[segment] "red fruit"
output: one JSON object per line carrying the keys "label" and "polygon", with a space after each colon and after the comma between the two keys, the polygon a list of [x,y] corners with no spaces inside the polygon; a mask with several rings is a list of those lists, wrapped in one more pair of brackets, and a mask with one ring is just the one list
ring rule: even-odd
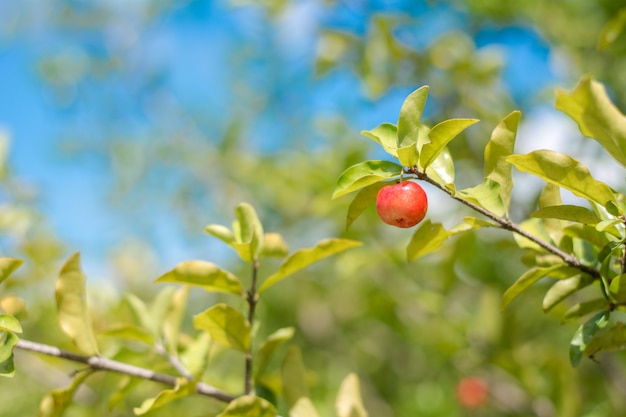
{"label": "red fruit", "polygon": [[382,221],[388,224],[402,228],[409,228],[416,225],[425,217],[428,207],[427,196],[421,186],[414,182],[408,181],[383,187],[378,193],[376,200],[376,209],[378,214]]}
{"label": "red fruit", "polygon": [[456,389],[456,396],[460,405],[468,409],[473,409],[478,408],[487,403],[489,395],[489,391],[487,383],[482,378],[476,377],[464,377],[458,383]]}

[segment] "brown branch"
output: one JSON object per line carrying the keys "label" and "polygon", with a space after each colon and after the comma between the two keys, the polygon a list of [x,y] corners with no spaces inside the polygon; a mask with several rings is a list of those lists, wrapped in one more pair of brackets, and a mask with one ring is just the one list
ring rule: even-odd
{"label": "brown branch", "polygon": [[[248,313],[248,320],[251,330],[254,323],[254,319],[256,307],[258,300],[258,295],[256,290],[259,264],[258,258],[252,261],[252,276],[250,289],[247,294],[247,300],[249,308]],[[253,388],[253,362],[252,343],[245,357],[244,393],[246,395],[250,395]]]}
{"label": "brown branch", "polygon": [[[123,374],[133,377],[152,381],[173,387],[177,385],[177,378],[170,375],[155,372],[151,370],[120,362],[103,357],[97,356],[86,356],[63,350],[57,347],[26,340],[19,340],[15,347],[22,350],[29,351],[60,358],[75,362],[84,364],[95,370],[101,370]],[[196,382],[195,387],[196,393],[210,397],[227,403],[233,401],[235,397],[208,384],[201,382]]]}

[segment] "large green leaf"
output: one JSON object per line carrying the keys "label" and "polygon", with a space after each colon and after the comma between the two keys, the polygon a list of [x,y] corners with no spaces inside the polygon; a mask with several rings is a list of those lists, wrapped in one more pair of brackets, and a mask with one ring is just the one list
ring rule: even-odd
{"label": "large green leaf", "polygon": [[300,350],[297,346],[293,345],[288,349],[283,362],[281,370],[284,398],[289,408],[293,407],[300,398],[308,397],[308,389],[306,381],[306,370],[302,359],[302,355]]}
{"label": "large green leaf", "polygon": [[573,205],[560,205],[556,206],[550,206],[542,208],[532,213],[531,212],[531,217],[540,218],[549,218],[570,221],[578,223],[594,225],[601,221],[596,215],[596,214],[587,208]]}
{"label": "large green leaf", "polygon": [[594,335],[608,324],[610,313],[609,311],[604,311],[595,315],[577,329],[570,343],[570,363],[575,367],[579,364],[587,345]]}
{"label": "large green leaf", "polygon": [[79,350],[83,353],[89,355],[98,355],[98,350],[97,343],[88,312],[85,289],[85,277],[81,269],[79,253],[75,253],[65,264],[62,268],[57,279],[55,289],[55,293],[59,323],[62,329],[70,338]]}
{"label": "large green leaf", "polygon": [[506,158],[513,153],[519,123],[521,116],[521,112],[517,111],[513,111],[500,122],[493,131],[490,139],[485,148],[484,161],[484,176],[494,181],[500,185],[499,193],[505,209],[505,214],[508,216],[512,188],[513,188],[512,170],[510,164],[506,163]]}
{"label": "large green leaf", "polygon": [[398,148],[405,147],[417,143],[424,107],[428,96],[429,86],[422,86],[413,92],[406,98],[401,107],[399,118],[397,126],[398,132]]}
{"label": "large green leaf", "polygon": [[360,190],[355,197],[348,208],[346,219],[346,229],[348,229],[351,225],[365,210],[369,206],[375,202],[377,195],[381,188],[382,188],[390,184],[389,183],[383,182],[378,182]]}
{"label": "large green leaf", "polygon": [[604,351],[623,349],[626,347],[626,327],[623,322],[617,322],[615,326],[600,333],[591,338],[584,350],[584,354],[589,357],[593,357],[598,353]]}
{"label": "large green leaf", "polygon": [[559,264],[548,267],[536,267],[527,271],[518,278],[515,283],[504,292],[501,303],[501,310],[506,309],[510,303],[529,287],[540,279],[565,266],[564,264]]}
{"label": "large green leaf", "polygon": [[468,127],[480,121],[476,119],[450,119],[439,123],[432,128],[429,133],[430,143],[426,144],[421,148],[420,155],[420,164],[422,168],[426,168],[432,164],[450,141]]}
{"label": "large green leaf", "polygon": [[224,411],[216,417],[277,417],[278,414],[275,408],[271,403],[264,399],[256,396],[245,395],[239,397],[228,404],[228,405]]}
{"label": "large green leaf", "polygon": [[167,389],[160,392],[155,397],[144,400],[140,407],[133,408],[135,415],[142,415],[161,407],[164,406],[173,401],[190,395],[195,393],[195,384],[183,378],[178,378],[176,386],[171,389]]}
{"label": "large green leaf", "polygon": [[5,257],[0,259],[0,284],[4,281],[17,269],[25,262],[19,259]]}
{"label": "large green leaf", "polygon": [[523,155],[512,155],[505,159],[519,170],[535,175],[562,188],[566,189],[576,195],[604,206],[611,202],[617,205],[616,199],[611,189],[605,184],[594,179],[591,175],[587,167],[576,160],[567,155],[548,150],[539,150]]}
{"label": "large green leaf", "polygon": [[611,101],[602,84],[586,76],[581,79],[573,91],[569,93],[557,91],[556,108],[562,111],[575,120],[582,134],[598,141],[615,160],[626,167],[626,117]]}
{"label": "large green leaf", "polygon": [[371,160],[354,165],[343,172],[340,176],[336,185],[332,198],[335,199],[349,193],[383,180],[399,176],[402,171],[402,166],[389,161]]}
{"label": "large green leaf", "polygon": [[295,330],[293,327],[279,329],[273,333],[264,341],[259,349],[255,358],[256,374],[258,376],[262,375],[269,363],[273,355],[278,348],[293,337]]}
{"label": "large green leaf", "polygon": [[340,387],[336,401],[337,417],[368,417],[368,414],[364,407],[361,395],[359,379],[355,374],[349,374],[343,381]]}
{"label": "large green leaf", "polygon": [[576,304],[569,308],[565,313],[563,317],[564,322],[572,319],[581,317],[596,311],[605,310],[609,307],[607,299],[603,297],[591,300]]}
{"label": "large green leaf", "polygon": [[420,257],[437,250],[446,240],[451,234],[439,223],[431,223],[430,219],[426,219],[423,223],[414,233],[407,247],[407,257],[408,261],[412,261]]}
{"label": "large green leaf", "polygon": [[338,239],[326,239],[319,242],[315,247],[306,249],[301,249],[292,254],[282,263],[277,272],[272,275],[265,280],[259,289],[259,293],[262,293],[270,287],[288,276],[306,267],[327,257],[357,246],[361,246],[361,242],[345,239]]}
{"label": "large green leaf", "polygon": [[397,127],[390,123],[383,123],[374,129],[369,131],[362,131],[361,134],[373,140],[381,145],[387,153],[397,158],[397,144],[398,138]]}
{"label": "large green leaf", "polygon": [[594,279],[587,275],[576,275],[576,276],[558,281],[549,288],[544,297],[542,306],[544,311],[549,311],[566,298],[583,288],[593,283]]}
{"label": "large green leaf", "polygon": [[231,273],[209,262],[198,260],[191,260],[181,262],[172,269],[156,279],[156,283],[175,283],[200,287],[208,291],[215,292],[220,292],[243,295],[244,291],[243,287],[239,279]]}
{"label": "large green leaf", "polygon": [[432,179],[444,187],[454,183],[455,177],[455,170],[453,160],[450,151],[445,147],[431,165],[426,168],[425,173]]}
{"label": "large green leaf", "polygon": [[250,346],[251,340],[251,331],[249,322],[240,312],[225,304],[220,303],[193,317],[193,322],[196,329],[207,331],[215,341],[226,346],[242,352],[247,352]]}
{"label": "large green leaf", "polygon": [[457,191],[457,195],[465,200],[475,204],[489,211],[498,216],[501,216],[505,214],[505,207],[500,194],[500,184],[486,177],[482,183],[474,187]]}

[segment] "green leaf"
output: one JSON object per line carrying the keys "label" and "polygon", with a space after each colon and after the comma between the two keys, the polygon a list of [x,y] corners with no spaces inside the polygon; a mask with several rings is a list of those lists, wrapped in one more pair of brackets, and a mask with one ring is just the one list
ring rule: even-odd
{"label": "green leaf", "polygon": [[16,270],[25,262],[19,259],[11,258],[3,257],[5,258],[0,258],[0,284],[4,281]]}
{"label": "green leaf", "polygon": [[428,96],[429,86],[422,86],[413,92],[406,98],[401,107],[399,118],[397,126],[398,132],[397,144],[399,148],[408,146],[416,143],[421,125],[421,120],[425,104]]}
{"label": "green leaf", "polygon": [[609,292],[614,299],[618,303],[626,303],[626,274],[622,274],[612,279],[609,288]]}
{"label": "green leaf", "polygon": [[124,294],[124,300],[131,310],[134,317],[141,327],[152,335],[154,326],[147,307],[145,303],[135,295],[131,293]]}
{"label": "green leaf", "polygon": [[14,357],[12,353],[9,358],[2,362],[0,362],[0,377],[5,377],[9,378],[13,377],[15,372],[14,363]]}
{"label": "green leaf", "polygon": [[379,144],[383,147],[385,151],[394,157],[398,158],[397,151],[397,144],[398,138],[397,127],[390,123],[383,123],[374,129],[369,131],[362,131],[361,134],[373,140]]}
{"label": "green leaf", "polygon": [[269,363],[271,358],[277,349],[293,337],[295,330],[293,327],[279,329],[273,333],[264,341],[259,349],[255,358],[256,372],[257,377],[263,374]]}
{"label": "green leaf", "polygon": [[606,310],[608,306],[607,300],[603,297],[596,299],[576,304],[569,308],[566,312],[563,317],[563,322],[576,318],[578,318],[593,312],[601,310]]}
{"label": "green leaf", "polygon": [[118,324],[120,325],[115,325],[109,328],[105,331],[100,333],[101,336],[111,337],[129,340],[139,341],[148,345],[152,345],[154,342],[154,338],[152,334],[147,330],[141,327],[135,325],[125,324]]}
{"label": "green leaf", "polygon": [[578,275],[570,278],[558,281],[547,291],[544,297],[542,307],[545,312],[549,311],[566,298],[581,289],[593,283],[594,279],[587,275]]}
{"label": "green leaf", "polygon": [[256,396],[245,395],[239,397],[228,404],[225,410],[216,417],[277,417],[278,414],[275,408],[271,403],[264,399]]}
{"label": "green leaf", "polygon": [[[582,78],[572,92],[557,91],[556,108],[571,117],[577,124],[582,134],[598,141],[617,162],[626,167],[626,118],[610,100],[603,85],[587,76]],[[603,206],[606,202],[600,202]]]}
{"label": "green leaf", "polygon": [[83,353],[89,355],[98,355],[98,350],[97,343],[90,319],[87,307],[85,288],[85,277],[81,269],[79,253],[75,253],[65,264],[62,268],[56,282],[55,293],[59,322],[62,329],[70,338],[78,349]]}
{"label": "green leaf", "polygon": [[0,331],[6,331],[16,333],[22,333],[22,328],[18,320],[14,316],[4,314],[0,314]]}
{"label": "green leaf", "polygon": [[319,242],[315,247],[306,249],[301,249],[292,254],[282,263],[277,272],[266,279],[261,286],[259,290],[260,294],[279,281],[296,272],[307,267],[312,264],[330,256],[357,246],[361,246],[361,242],[345,239],[326,239]]}
{"label": "green leaf", "polygon": [[[539,219],[531,218],[524,221],[519,225],[521,229],[538,238],[547,242],[552,241],[544,226],[543,222]],[[545,249],[536,243],[527,238],[516,233],[512,235],[520,248],[529,249],[540,252],[545,252]]]}
{"label": "green leaf", "polygon": [[81,372],[76,374],[70,386],[66,388],[54,390],[43,398],[40,404],[37,416],[40,417],[61,417],[65,415],[65,411],[71,404],[73,399],[73,395],[80,386],[93,372]]}
{"label": "green leaf", "polygon": [[542,208],[532,213],[531,212],[531,217],[540,218],[550,218],[564,220],[578,223],[594,225],[601,221],[595,214],[595,213],[588,209],[583,207],[572,205],[558,205],[556,206],[550,206]]}
{"label": "green leaf", "polygon": [[206,226],[204,230],[207,233],[221,240],[227,244],[233,246],[231,245],[237,241],[233,232],[233,231],[222,225],[212,224]]}
{"label": "green leaf", "polygon": [[377,195],[381,188],[382,188],[390,184],[386,182],[378,182],[360,190],[349,206],[346,219],[346,229],[348,229],[351,225],[364,211],[367,207],[374,203],[375,203]]}
{"label": "green leaf", "polygon": [[177,382],[174,388],[161,391],[156,397],[145,399],[140,407],[134,407],[134,415],[142,415],[168,404],[173,401],[190,395],[195,393],[195,384],[183,378],[177,378]]}
{"label": "green leaf", "polygon": [[608,324],[610,312],[608,311],[604,311],[595,315],[577,329],[570,343],[570,362],[573,367],[575,367],[579,364],[587,345],[591,339],[596,333]]}
{"label": "green leaf", "polygon": [[420,152],[420,165],[424,168],[426,168],[432,164],[449,142],[457,136],[468,127],[480,121],[476,119],[450,119],[437,124],[429,131],[430,143],[424,145]]}
{"label": "green leaf", "polygon": [[289,409],[292,408],[300,398],[308,397],[308,389],[306,381],[306,370],[302,358],[300,349],[296,346],[292,345],[288,349],[283,362],[281,371],[283,384],[283,395]]}
{"label": "green leaf", "polygon": [[503,216],[505,213],[505,207],[500,194],[500,184],[486,177],[482,183],[474,187],[457,191],[457,195],[465,200],[473,203],[493,213],[498,216]]}
{"label": "green leaf", "polygon": [[624,30],[626,26],[626,8],[622,8],[617,15],[612,18],[602,29],[599,39],[598,44],[598,49],[603,50],[607,48],[612,44],[616,42],[620,35],[624,34]]}
{"label": "green leaf", "polygon": [[262,257],[271,257],[282,258],[288,255],[288,247],[281,234],[275,233],[265,233],[264,239],[263,250],[260,255]]}
{"label": "green leaf", "polygon": [[236,234],[237,242],[245,245],[249,245],[249,252],[245,253],[239,252],[242,259],[249,262],[258,258],[263,248],[263,244],[264,234],[262,225],[254,208],[249,203],[241,203],[236,207],[235,211],[239,227],[239,237]]}
{"label": "green leaf", "polygon": [[368,417],[368,414],[364,407],[362,400],[360,389],[360,384],[356,374],[349,374],[344,380],[341,385],[339,391],[336,401],[336,408],[338,417]]}
{"label": "green leaf", "polygon": [[501,310],[505,310],[511,302],[515,299],[524,291],[540,279],[565,266],[564,264],[559,264],[548,267],[536,267],[529,270],[520,276],[512,286],[507,289],[503,295],[500,308]]}
{"label": "green leaf", "polygon": [[397,150],[398,159],[402,166],[410,167],[417,166],[419,161],[419,156],[416,142],[407,146],[399,148]]}
{"label": "green leaf", "polygon": [[155,283],[175,283],[200,287],[210,292],[220,292],[241,295],[245,292],[240,281],[236,276],[229,272],[220,268],[214,264],[209,262],[197,260],[188,260],[180,263],[173,269],[156,279]]}
{"label": "green leaf", "polygon": [[179,288],[172,296],[167,312],[163,319],[163,326],[162,324],[163,335],[170,355],[177,356],[178,348],[178,341],[180,333],[180,328],[183,321],[185,310],[187,303],[190,287],[184,286],[186,287]]}
{"label": "green leaf", "polygon": [[0,332],[0,363],[4,362],[9,359],[13,356],[13,352],[14,346],[18,343],[19,339],[15,333],[8,331],[10,332]]}
{"label": "green leaf", "polygon": [[296,403],[290,410],[289,415],[291,417],[319,417],[318,413],[310,399],[306,397],[301,397]]}
{"label": "green leaf", "polygon": [[402,171],[402,166],[388,161],[373,160],[367,161],[354,165],[343,172],[339,178],[331,199],[335,199],[349,193],[381,181],[387,179],[399,176]]}
{"label": "green leaf", "polygon": [[195,329],[207,331],[216,342],[231,348],[245,353],[249,350],[251,339],[251,334],[250,325],[248,321],[240,312],[225,304],[220,303],[194,316],[193,321]]}
{"label": "green leaf", "polygon": [[589,357],[593,357],[598,353],[602,351],[625,349],[626,345],[626,328],[623,322],[617,322],[615,326],[600,333],[591,338],[584,350],[584,354]]}
{"label": "green leaf", "polygon": [[453,160],[450,151],[444,147],[435,160],[426,168],[425,173],[432,179],[441,185],[446,186],[449,184],[453,184],[455,179],[455,170]]}
{"label": "green leaf", "polygon": [[199,378],[206,370],[209,357],[209,351],[213,345],[209,333],[205,332],[201,332],[187,347],[180,357],[181,362],[194,378]]}
{"label": "green leaf", "polygon": [[521,116],[521,112],[517,111],[513,111],[500,122],[493,131],[490,139],[485,148],[484,163],[484,176],[494,181],[500,185],[499,193],[505,209],[505,214],[508,215],[513,185],[512,172],[511,166],[506,162],[506,158],[514,153],[514,146]]}
{"label": "green leaf", "polygon": [[412,261],[420,257],[437,250],[446,240],[451,234],[439,223],[431,223],[430,219],[426,219],[422,224],[414,233],[407,247],[407,257],[408,261]]}
{"label": "green leaf", "polygon": [[605,206],[610,202],[616,203],[615,196],[609,187],[605,184],[594,179],[586,166],[567,155],[548,150],[539,150],[523,155],[511,155],[505,160],[515,166],[518,170],[532,174],[569,191],[578,196]]}

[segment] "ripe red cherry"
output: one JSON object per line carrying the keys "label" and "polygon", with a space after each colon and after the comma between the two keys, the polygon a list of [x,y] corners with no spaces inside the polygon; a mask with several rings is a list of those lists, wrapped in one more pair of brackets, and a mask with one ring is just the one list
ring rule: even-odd
{"label": "ripe red cherry", "polygon": [[377,194],[376,203],[376,209],[378,214],[382,221],[388,224],[402,228],[409,228],[415,226],[425,217],[428,207],[427,195],[420,185],[414,182],[409,181],[405,181],[400,183],[383,187]]}
{"label": "ripe red cherry", "polygon": [[456,394],[457,400],[462,407],[469,409],[476,409],[486,404],[489,396],[489,389],[486,381],[478,377],[471,376],[460,379],[456,387]]}

